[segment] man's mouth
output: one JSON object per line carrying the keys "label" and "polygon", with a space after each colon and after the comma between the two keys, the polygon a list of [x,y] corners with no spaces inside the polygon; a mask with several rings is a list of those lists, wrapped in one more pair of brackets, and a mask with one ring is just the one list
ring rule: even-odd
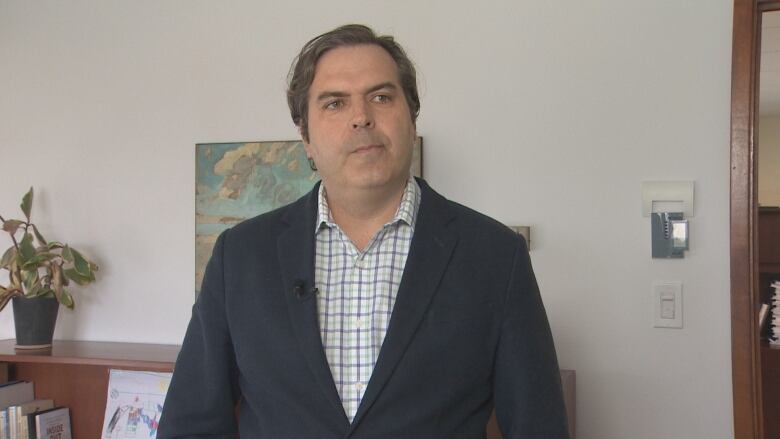
{"label": "man's mouth", "polygon": [[380,144],[374,144],[372,145],[364,145],[357,148],[352,152],[357,153],[363,153],[370,152],[377,149],[382,147],[382,145]]}

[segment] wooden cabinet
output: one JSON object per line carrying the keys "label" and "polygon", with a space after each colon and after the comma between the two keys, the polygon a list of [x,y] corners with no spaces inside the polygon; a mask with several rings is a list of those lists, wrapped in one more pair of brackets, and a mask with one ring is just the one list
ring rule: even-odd
{"label": "wooden cabinet", "polygon": [[[69,407],[71,412],[71,428],[74,439],[85,439],[100,438],[105,411],[110,369],[139,370],[161,372],[172,372],[180,346],[110,342],[68,341],[55,341],[51,350],[41,351],[14,350],[15,340],[0,340],[0,362],[9,363],[9,379],[33,381],[36,398],[53,399],[56,405]],[[571,437],[575,438],[575,371],[561,370],[561,376]],[[493,416],[487,430],[488,437],[502,438]]]}
{"label": "wooden cabinet", "polygon": [[[780,280],[780,208],[760,208],[759,213],[758,238],[760,299],[764,303],[768,302],[771,290],[771,283],[776,280]],[[760,351],[764,433],[764,438],[780,438],[780,347],[772,346],[763,341]]]}
{"label": "wooden cabinet", "polygon": [[9,379],[34,381],[35,397],[53,399],[56,405],[69,407],[71,412],[72,433],[75,439],[100,438],[105,409],[110,369],[141,370],[161,372],[171,372],[180,347],[172,345],[160,345],[129,343],[74,341],[55,341],[51,350],[43,352],[14,350],[15,340],[2,340],[0,344],[0,362],[9,363]]}
{"label": "wooden cabinet", "polygon": [[776,346],[771,346],[764,342],[761,347],[762,381],[764,433],[764,438],[780,438],[780,347]]}
{"label": "wooden cabinet", "polygon": [[758,233],[759,239],[758,248],[759,260],[759,271],[763,273],[780,273],[780,208],[759,208],[759,215]]}

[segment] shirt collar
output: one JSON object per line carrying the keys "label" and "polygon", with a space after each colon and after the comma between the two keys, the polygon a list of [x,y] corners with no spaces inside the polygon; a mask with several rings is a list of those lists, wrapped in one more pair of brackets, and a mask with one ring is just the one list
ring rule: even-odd
{"label": "shirt collar", "polygon": [[[421,189],[413,176],[410,176],[408,180],[400,203],[394,217],[388,224],[392,224],[401,221],[405,223],[414,229],[420,204],[421,196]],[[336,226],[327,202],[326,192],[323,184],[320,184],[318,192],[318,213],[315,231],[315,234],[324,227],[332,227]]]}

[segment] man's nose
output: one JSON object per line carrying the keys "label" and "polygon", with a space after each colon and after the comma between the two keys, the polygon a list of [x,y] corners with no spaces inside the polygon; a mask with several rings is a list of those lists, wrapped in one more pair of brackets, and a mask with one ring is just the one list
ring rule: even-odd
{"label": "man's nose", "polygon": [[373,117],[371,113],[370,106],[366,103],[361,103],[354,106],[354,109],[351,123],[353,129],[368,128],[373,126]]}

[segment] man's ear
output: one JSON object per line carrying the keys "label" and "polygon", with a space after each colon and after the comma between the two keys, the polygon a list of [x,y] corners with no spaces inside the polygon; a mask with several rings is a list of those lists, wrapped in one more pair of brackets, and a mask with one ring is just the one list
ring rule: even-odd
{"label": "man's ear", "polygon": [[308,141],[304,140],[301,142],[303,142],[309,166],[312,171],[318,171],[318,169],[315,162],[313,158],[313,149]]}
{"label": "man's ear", "polygon": [[302,143],[304,144],[304,147],[309,166],[313,171],[317,171],[317,168],[315,162],[313,158],[314,154],[313,155],[314,150],[311,144],[308,140],[304,139],[302,139]]}

